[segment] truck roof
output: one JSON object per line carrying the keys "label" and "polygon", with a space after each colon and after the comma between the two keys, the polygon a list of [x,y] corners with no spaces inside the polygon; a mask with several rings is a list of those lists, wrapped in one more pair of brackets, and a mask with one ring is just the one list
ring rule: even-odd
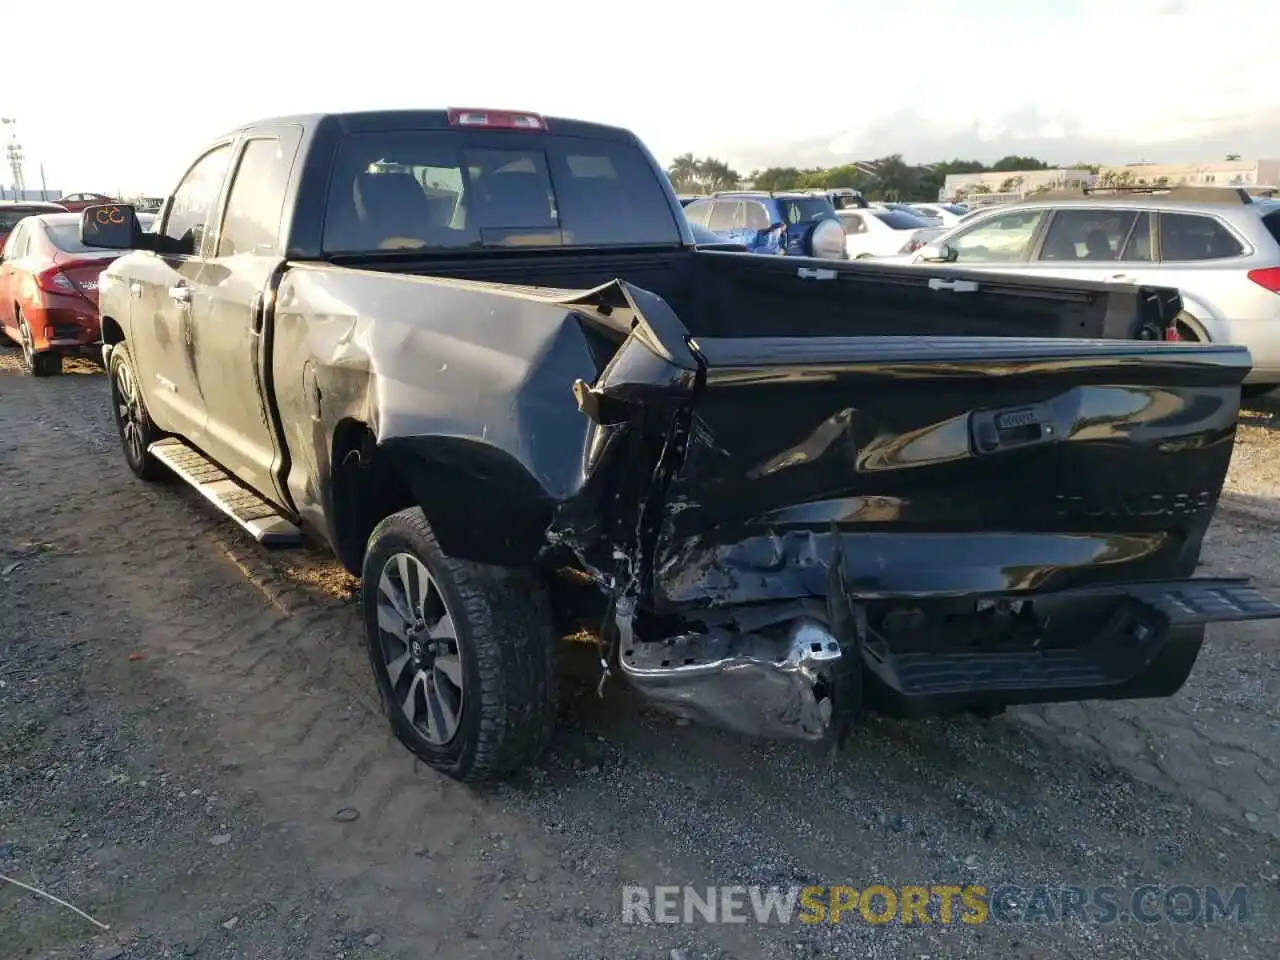
{"label": "truck roof", "polygon": [[[411,109],[305,114],[267,118],[240,125],[228,131],[225,135],[272,125],[296,124],[310,130],[333,123],[345,132],[375,131],[453,129],[484,129],[461,127],[450,123],[449,108],[435,109]],[[564,118],[544,116],[531,111],[515,111],[503,109],[504,113],[519,113],[542,117],[548,134],[617,141],[638,144],[637,138],[629,130],[608,125]],[[462,108],[483,113],[484,108]]]}

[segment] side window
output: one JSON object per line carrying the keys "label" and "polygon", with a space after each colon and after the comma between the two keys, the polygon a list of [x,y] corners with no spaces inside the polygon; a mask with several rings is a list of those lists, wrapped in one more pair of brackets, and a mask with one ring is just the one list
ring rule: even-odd
{"label": "side window", "polygon": [[756,230],[768,230],[771,225],[771,219],[763,203],[756,201],[747,201],[745,205],[745,225],[747,229]]}
{"label": "side window", "polygon": [[708,227],[708,221],[714,205],[713,201],[702,200],[692,203],[685,208],[686,215],[690,222],[702,227]]}
{"label": "side window", "polygon": [[742,202],[735,200],[716,200],[708,225],[709,230],[720,232],[734,229],[735,223],[741,223],[739,212]]}
{"label": "side window", "polygon": [[15,260],[25,256],[27,244],[26,239],[26,224],[19,223],[9,235],[4,248],[4,260]]}
{"label": "side window", "polygon": [[231,158],[231,146],[227,144],[216,148],[203,156],[188,172],[171,198],[164,227],[162,233],[175,243],[181,252],[194,255],[200,251],[203,237],[213,215]]}
{"label": "side window", "polygon": [[1112,209],[1062,209],[1053,214],[1039,260],[1053,262],[1085,262],[1114,261],[1118,259],[1137,217],[1137,211]]}
{"label": "side window", "polygon": [[1161,261],[1199,261],[1235,257],[1245,252],[1241,244],[1217,219],[1204,215],[1172,213],[1160,213],[1160,231]]}
{"label": "side window", "polygon": [[851,235],[863,234],[867,232],[866,224],[861,215],[856,213],[850,213],[840,217],[841,223],[845,230],[846,234]]}
{"label": "side window", "polygon": [[293,157],[293,149],[278,138],[253,138],[246,143],[233,179],[218,240],[217,255],[221,257],[242,253],[274,253],[278,247],[280,223]]}
{"label": "side window", "polygon": [[1121,261],[1132,262],[1152,262],[1152,216],[1146,212],[1141,212],[1131,230],[1128,238],[1120,257]]}
{"label": "side window", "polygon": [[994,216],[965,230],[946,242],[956,253],[956,262],[1017,262],[1025,259],[1044,214],[1036,210],[1023,210]]}

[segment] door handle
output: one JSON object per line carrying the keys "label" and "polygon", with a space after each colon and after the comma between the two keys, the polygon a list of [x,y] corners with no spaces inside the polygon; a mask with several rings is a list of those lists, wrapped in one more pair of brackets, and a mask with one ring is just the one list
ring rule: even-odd
{"label": "door handle", "polygon": [[1131,276],[1124,274],[1115,274],[1109,276],[1107,279],[1114,282],[1133,282],[1133,278]]}
{"label": "door handle", "polygon": [[942,278],[930,278],[928,284],[929,290],[947,290],[960,293],[965,292],[977,292],[980,286],[976,281],[962,280],[954,280]]}
{"label": "door handle", "polygon": [[143,286],[140,281],[130,281],[129,288],[131,296],[141,296],[143,291]]}
{"label": "door handle", "polygon": [[171,299],[180,304],[189,304],[192,298],[192,294],[191,290],[188,286],[180,284],[169,288],[168,294]]}

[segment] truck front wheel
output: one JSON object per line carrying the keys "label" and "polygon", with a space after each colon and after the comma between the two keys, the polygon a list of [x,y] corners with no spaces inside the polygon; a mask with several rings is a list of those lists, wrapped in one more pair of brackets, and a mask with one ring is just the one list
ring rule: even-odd
{"label": "truck front wheel", "polygon": [[536,760],[550,740],[557,714],[558,650],[546,588],[532,573],[458,560],[444,555],[421,509],[413,507],[386,518],[372,531],[364,561],[362,595],[367,650],[394,734],[425,763],[460,781],[481,781],[496,778]]}
{"label": "truck front wheel", "polygon": [[130,356],[124,343],[120,343],[112,350],[108,371],[112,401],[112,411],[128,466],[136,476],[148,482],[163,478],[166,469],[149,453],[149,446],[163,436],[152,423],[146,408]]}

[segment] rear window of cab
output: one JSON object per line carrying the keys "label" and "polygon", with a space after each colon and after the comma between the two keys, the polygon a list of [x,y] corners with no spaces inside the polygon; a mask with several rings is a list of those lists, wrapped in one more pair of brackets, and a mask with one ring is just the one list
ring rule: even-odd
{"label": "rear window of cab", "polygon": [[519,132],[399,131],[348,134],[341,140],[329,191],[322,247],[329,253],[356,254],[393,250],[435,252],[518,247],[598,247],[681,244],[681,233],[665,190],[647,156],[632,143]]}

